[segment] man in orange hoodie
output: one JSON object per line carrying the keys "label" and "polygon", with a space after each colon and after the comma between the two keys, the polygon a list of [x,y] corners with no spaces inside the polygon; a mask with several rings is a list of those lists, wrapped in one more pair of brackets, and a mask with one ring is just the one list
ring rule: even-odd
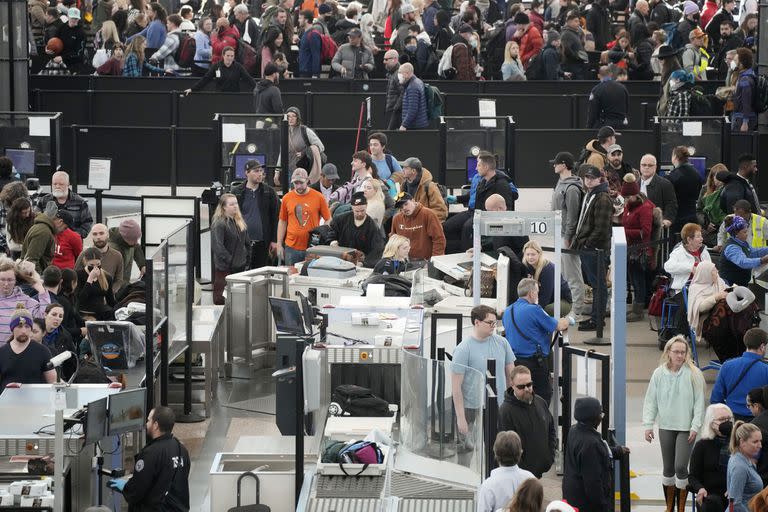
{"label": "man in orange hoodie", "polygon": [[435,213],[414,200],[408,192],[400,192],[396,198],[395,206],[401,210],[394,216],[390,234],[399,234],[409,239],[411,247],[410,254],[410,259],[429,259],[433,256],[445,254],[446,240],[442,226]]}

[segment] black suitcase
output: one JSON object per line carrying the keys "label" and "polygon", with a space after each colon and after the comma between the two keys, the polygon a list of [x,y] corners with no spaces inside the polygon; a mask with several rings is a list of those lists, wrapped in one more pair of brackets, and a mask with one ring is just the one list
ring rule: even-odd
{"label": "black suitcase", "polygon": [[[228,512],[271,512],[271,508],[266,505],[259,504],[260,498],[260,482],[258,476],[252,472],[248,471],[243,473],[238,477],[237,484],[237,506],[229,509]],[[241,505],[241,487],[243,479],[249,476],[252,477],[256,482],[256,504],[250,505]]]}

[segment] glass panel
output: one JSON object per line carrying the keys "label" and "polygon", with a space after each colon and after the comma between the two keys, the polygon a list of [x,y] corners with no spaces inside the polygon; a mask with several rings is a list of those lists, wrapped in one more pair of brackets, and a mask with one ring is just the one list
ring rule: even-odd
{"label": "glass panel", "polygon": [[[435,361],[403,351],[402,374],[414,377],[402,380],[400,421],[401,445],[396,463],[397,469],[406,470],[410,467],[418,468],[420,473],[444,480],[479,485],[482,479],[483,458],[482,407],[476,408],[478,404],[484,403],[485,392],[484,375],[475,369],[456,365],[448,361]],[[454,370],[459,368],[463,370],[464,379],[461,387],[465,401],[465,408],[470,432],[464,435],[457,432],[456,415],[452,382]]]}
{"label": "glass panel", "polygon": [[191,253],[188,247],[188,231],[191,223],[187,222],[186,226],[169,235],[167,242],[168,246],[168,296],[169,340],[186,340],[186,333],[187,311],[191,306],[187,298],[187,278],[189,270]]}
{"label": "glass panel", "polygon": [[467,158],[473,156],[471,149],[475,148],[491,152],[498,157],[497,168],[504,169],[506,144],[505,131],[505,118],[501,117],[493,118],[481,118],[477,117],[461,118],[445,117],[445,121],[447,129],[446,152],[446,163],[447,169],[467,169]]}
{"label": "glass panel", "polygon": [[724,125],[727,121],[723,118],[661,118],[661,163],[670,163],[672,150],[677,146],[685,146],[693,149],[692,156],[706,158],[704,169],[722,161],[722,133]]}
{"label": "glass panel", "polygon": [[152,301],[154,314],[153,315],[153,324],[155,330],[162,320],[167,316],[166,301],[167,293],[166,272],[167,244],[165,243],[158,247],[151,258],[152,262],[152,286],[153,294]]}

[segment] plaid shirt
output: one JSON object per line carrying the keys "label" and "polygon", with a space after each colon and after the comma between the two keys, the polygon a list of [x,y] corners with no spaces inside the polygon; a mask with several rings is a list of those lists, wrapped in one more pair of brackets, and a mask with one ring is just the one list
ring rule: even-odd
{"label": "plaid shirt", "polygon": [[[142,76],[142,70],[139,66],[137,57],[134,54],[130,54],[125,58],[122,75],[130,77],[138,77]],[[143,68],[151,72],[164,74],[164,70],[149,64],[145,61],[143,64]]]}
{"label": "plaid shirt", "polygon": [[66,65],[62,62],[57,63],[52,58],[46,65],[44,69],[40,71],[39,75],[47,75],[51,76],[60,75],[70,75]]}
{"label": "plaid shirt", "polygon": [[667,115],[670,117],[688,117],[690,114],[691,96],[691,92],[688,88],[682,90],[678,90],[670,93],[668,104],[668,110]]}

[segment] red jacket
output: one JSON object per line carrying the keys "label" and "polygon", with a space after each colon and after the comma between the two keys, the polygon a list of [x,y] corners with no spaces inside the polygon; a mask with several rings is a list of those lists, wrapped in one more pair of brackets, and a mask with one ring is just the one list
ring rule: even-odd
{"label": "red jacket", "polygon": [[234,26],[230,26],[227,30],[220,32],[216,35],[212,34],[210,38],[212,51],[211,64],[215,64],[222,59],[222,52],[225,47],[229,46],[236,50],[237,48],[237,42],[240,37],[239,30]]}
{"label": "red jacket", "polygon": [[76,259],[83,250],[83,243],[79,234],[68,228],[56,235],[56,244],[52,264],[60,269],[74,269]]}
{"label": "red jacket", "polygon": [[542,34],[544,29],[544,19],[542,15],[535,11],[531,10],[528,14],[530,22],[534,27],[538,29],[539,33]]}
{"label": "red jacket", "polygon": [[[700,16],[700,26],[704,29],[706,29],[709,23],[718,10],[718,6],[716,2],[712,0],[707,0],[705,4],[704,8]],[[719,27],[718,30],[719,33]]]}
{"label": "red jacket", "polygon": [[[643,202],[639,204],[635,203],[634,204],[625,206],[622,219],[628,246],[650,242],[651,238],[653,223],[653,210],[656,206],[648,199],[643,199]],[[653,248],[649,247],[647,250],[649,256],[653,257]]]}
{"label": "red jacket", "polygon": [[470,50],[468,45],[465,41],[461,41],[454,44],[451,57],[453,65],[457,73],[455,79],[458,80],[476,80],[475,66],[475,62],[473,54]]}
{"label": "red jacket", "polygon": [[519,55],[524,67],[527,67],[531,58],[539,53],[542,49],[544,44],[542,35],[536,27],[530,24],[528,30],[524,33],[522,37],[516,38],[512,38],[519,44]]}

